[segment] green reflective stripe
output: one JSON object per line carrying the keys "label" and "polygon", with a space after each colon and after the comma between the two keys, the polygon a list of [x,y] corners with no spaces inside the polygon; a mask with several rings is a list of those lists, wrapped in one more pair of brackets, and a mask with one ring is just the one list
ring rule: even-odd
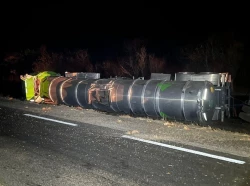
{"label": "green reflective stripe", "polygon": [[167,82],[165,83],[158,83],[157,86],[161,89],[159,90],[164,91],[165,90],[171,86],[171,83]]}
{"label": "green reflective stripe", "polygon": [[167,119],[168,118],[167,114],[163,113],[165,112],[160,112],[160,116],[164,119]]}

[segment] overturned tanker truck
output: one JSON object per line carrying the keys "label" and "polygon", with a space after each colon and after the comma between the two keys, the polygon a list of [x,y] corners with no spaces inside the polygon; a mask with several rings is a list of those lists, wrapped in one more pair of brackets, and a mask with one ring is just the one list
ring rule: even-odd
{"label": "overturned tanker truck", "polygon": [[224,117],[230,117],[230,75],[227,73],[217,73],[205,72],[196,74],[191,72],[177,72],[172,80],[170,74],[164,74],[152,73],[150,79],[144,81],[144,78],[132,79],[120,77],[101,79],[99,73],[76,73],[65,73],[65,76],[56,75],[46,76],[40,82],[38,90],[43,90],[43,100],[51,102],[55,104],[63,104],[76,107],[77,106],[88,109],[93,109],[108,112],[113,112],[133,115],[134,116],[180,120],[204,123],[214,120],[219,120],[224,121]]}

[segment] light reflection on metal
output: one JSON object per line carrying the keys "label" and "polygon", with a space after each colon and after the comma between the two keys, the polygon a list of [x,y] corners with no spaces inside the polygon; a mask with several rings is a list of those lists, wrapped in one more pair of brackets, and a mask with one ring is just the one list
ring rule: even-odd
{"label": "light reflection on metal", "polygon": [[204,116],[205,121],[207,121],[207,118],[206,113],[203,113],[203,118]]}
{"label": "light reflection on metal", "polygon": [[[64,98],[67,96],[67,91],[65,91],[65,89],[64,84],[68,81],[72,79],[70,78],[66,80],[61,84],[60,89],[60,97],[61,99],[64,104],[69,105],[65,102]],[[66,94],[66,95],[63,95],[63,90]]]}
{"label": "light reflection on metal", "polygon": [[[211,120],[214,105],[204,105],[204,100],[214,100],[215,98],[213,93],[209,91],[211,86],[213,87],[212,83],[199,81],[200,82],[190,81],[187,82],[183,81],[153,80],[134,79],[136,80],[128,79],[125,80],[121,79],[101,79],[97,80],[91,79],[80,79],[64,78],[55,83],[51,82],[52,86],[59,86],[59,94],[54,87],[54,91],[50,91],[51,100],[56,100],[60,103],[66,104],[70,106],[80,106],[84,108],[91,108],[108,112],[114,112],[130,114],[137,116],[146,116],[154,118],[166,118],[178,120],[197,121],[206,121]],[[200,102],[200,94],[203,95],[203,101]],[[206,117],[200,117],[204,112]]]}
{"label": "light reflection on metal", "polygon": [[203,100],[206,100],[207,98],[207,87],[204,91],[203,96]]}
{"label": "light reflection on metal", "polygon": [[77,95],[77,92],[79,85],[80,84],[84,81],[82,80],[78,82],[75,89],[75,94],[76,100],[79,106],[84,107],[80,102]]}
{"label": "light reflection on metal", "polygon": [[[104,79],[99,78],[100,73],[66,73],[68,77],[64,77],[57,74],[46,76],[46,80],[41,82],[38,88],[42,99],[45,97],[49,103],[53,102],[56,104],[65,104],[69,106],[78,106],[89,109],[95,109],[110,112],[122,113],[145,117],[181,120],[192,121],[204,121],[219,120],[224,121],[224,114],[230,118],[230,90],[231,76],[227,73],[221,73],[205,72],[196,74],[193,72],[181,72],[175,74],[175,81],[170,81],[170,74],[151,74],[152,78],[148,80],[144,80],[144,78],[133,79],[129,78],[119,77]],[[26,98],[27,96],[27,82],[25,81]]]}
{"label": "light reflection on metal", "polygon": [[59,76],[60,77],[53,78],[51,82],[50,83],[48,93],[49,91],[49,96],[53,103],[54,102],[56,101],[54,100],[52,95],[51,94],[51,89],[53,81],[54,81],[59,78],[61,77]]}

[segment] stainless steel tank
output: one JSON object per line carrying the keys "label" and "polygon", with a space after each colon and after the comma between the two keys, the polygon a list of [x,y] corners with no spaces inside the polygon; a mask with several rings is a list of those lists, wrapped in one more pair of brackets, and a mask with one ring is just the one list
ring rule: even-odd
{"label": "stainless steel tank", "polygon": [[201,82],[193,81],[172,81],[174,82],[163,81],[157,90],[156,97],[156,105],[158,113],[164,118],[169,118],[178,120],[195,121],[207,121],[212,119],[213,114],[215,106],[215,100],[214,87],[212,83],[205,81]]}
{"label": "stainless steel tank", "polygon": [[68,78],[60,76],[61,77],[48,77],[49,80],[51,80],[49,88],[49,96],[52,102],[54,102],[56,104],[63,104],[63,102],[61,98],[61,85],[64,81],[68,80]]}
{"label": "stainless steel tank", "polygon": [[126,80],[120,79],[78,80],[69,78],[59,77],[52,80],[49,88],[51,100],[58,103],[64,103],[71,106],[75,106],[79,105],[85,108],[92,108],[108,112],[115,112],[132,113],[133,115],[140,116],[159,117],[179,120],[194,121],[208,121],[212,119],[215,107],[215,100],[214,85],[208,81],[179,81],[157,80],[152,79],[148,80],[136,79],[137,80],[124,79]]}
{"label": "stainless steel tank", "polygon": [[219,73],[211,72],[201,72],[197,74],[193,74],[192,76],[192,80],[195,81],[208,81],[215,85],[219,85],[220,83],[220,79],[221,77]]}
{"label": "stainless steel tank", "polygon": [[75,91],[76,95],[76,100],[79,105],[80,106],[86,109],[91,109],[94,107],[91,104],[90,100],[89,102],[89,90],[92,84],[93,83],[97,80],[93,79],[84,79],[86,80],[81,80],[77,83]]}
{"label": "stainless steel tank", "polygon": [[158,111],[156,105],[156,95],[158,88],[159,83],[163,82],[162,81],[156,80],[148,80],[145,84],[142,94],[142,106],[147,116],[152,117],[159,117]]}
{"label": "stainless steel tank", "polygon": [[177,72],[179,73],[175,73],[175,81],[187,81],[192,80],[192,75],[196,73],[193,72]]}
{"label": "stainless steel tank", "polygon": [[109,112],[114,112],[114,111],[110,106],[110,92],[111,84],[109,83],[113,82],[109,79],[99,79],[92,83],[90,88],[88,92],[89,96],[89,102],[91,102],[92,106],[97,110]]}
{"label": "stainless steel tank", "polygon": [[170,81],[171,79],[171,74],[157,73],[151,73],[151,75],[150,79],[159,80],[166,80]]}
{"label": "stainless steel tank", "polygon": [[100,73],[83,72],[65,72],[65,77],[72,78],[74,78],[79,79],[77,78],[84,79],[100,79]]}
{"label": "stainless steel tank", "polygon": [[128,92],[129,94],[130,87],[133,82],[133,80],[127,79],[128,80],[117,79],[112,82],[112,87],[110,90],[110,107],[116,112],[122,112],[128,114],[132,113],[131,112],[130,105],[128,98]]}
{"label": "stainless steel tank", "polygon": [[77,100],[77,91],[76,93],[77,84],[82,80],[69,78],[68,79],[63,82],[62,81],[61,87],[60,96],[63,103],[69,106],[79,106],[79,104]]}
{"label": "stainless steel tank", "polygon": [[196,121],[206,121],[211,120],[213,115],[215,106],[215,102],[214,87],[212,83],[205,81],[177,81],[155,80],[142,80],[139,79],[135,80],[117,80],[112,82],[109,87],[110,91],[110,106],[114,112],[120,112],[131,113],[137,116],[161,117],[179,120]]}
{"label": "stainless steel tank", "polygon": [[129,105],[132,113],[135,115],[140,116],[144,116],[146,115],[144,111],[144,109],[142,103],[142,96],[144,88],[145,85],[147,81],[138,79],[136,80],[134,80],[130,87],[128,94]]}

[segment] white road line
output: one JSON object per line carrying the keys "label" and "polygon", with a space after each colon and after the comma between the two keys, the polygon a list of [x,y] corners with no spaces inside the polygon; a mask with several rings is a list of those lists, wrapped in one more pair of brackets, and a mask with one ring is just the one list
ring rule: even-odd
{"label": "white road line", "polygon": [[71,122],[66,122],[58,120],[48,118],[34,115],[30,114],[25,114],[23,115],[28,116],[40,119],[51,121],[63,124],[73,126],[78,126],[78,124],[70,123]]}
{"label": "white road line", "polygon": [[134,140],[147,143],[164,147],[172,149],[177,150],[194,154],[203,156],[208,157],[225,161],[240,164],[245,164],[246,162],[244,161],[233,159],[221,156],[219,156],[211,154],[198,151],[185,148],[175,146],[161,143],[153,141],[142,139],[126,135],[123,135],[122,138],[125,138]]}

